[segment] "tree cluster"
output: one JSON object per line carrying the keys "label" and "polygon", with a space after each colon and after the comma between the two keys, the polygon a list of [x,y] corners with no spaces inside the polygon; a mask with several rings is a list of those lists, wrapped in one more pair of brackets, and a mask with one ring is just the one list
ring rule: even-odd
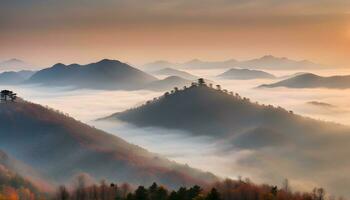
{"label": "tree cluster", "polygon": [[11,91],[7,90],[2,90],[0,93],[0,102],[7,102],[11,101],[12,102],[16,100],[17,96],[17,94]]}

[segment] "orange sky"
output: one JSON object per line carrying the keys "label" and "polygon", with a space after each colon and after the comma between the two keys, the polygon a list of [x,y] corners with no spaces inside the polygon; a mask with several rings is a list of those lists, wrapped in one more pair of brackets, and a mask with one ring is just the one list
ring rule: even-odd
{"label": "orange sky", "polygon": [[70,63],[75,62],[84,63],[94,61],[103,58],[112,58],[137,64],[160,59],[175,61],[181,61],[197,58],[205,60],[244,59],[270,54],[277,56],[284,56],[296,59],[309,59],[319,63],[332,64],[339,66],[350,66],[350,3],[345,0],[310,0],[306,2],[299,0],[287,0],[283,1],[271,0],[182,0],[175,1],[165,0],[147,0],[143,1],[131,0],[126,1],[116,0],[78,0],[68,1],[14,0],[2,4],[0,8],[0,60],[14,57],[23,59],[38,65],[50,65],[56,62]]}

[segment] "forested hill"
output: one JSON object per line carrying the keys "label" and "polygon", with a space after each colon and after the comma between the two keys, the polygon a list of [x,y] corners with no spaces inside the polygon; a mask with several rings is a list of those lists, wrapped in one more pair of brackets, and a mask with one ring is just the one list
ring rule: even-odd
{"label": "forested hill", "polygon": [[137,146],[130,144],[119,138],[89,126],[56,111],[39,105],[18,99],[16,102],[0,103],[0,138],[0,148],[14,156],[15,158],[37,170],[44,177],[48,180],[60,183],[66,181],[75,175],[81,173],[87,173],[97,180],[105,179],[136,184],[148,184],[155,181],[170,187],[176,187],[191,184],[205,184],[210,182],[216,180],[215,176],[209,173],[205,173],[177,163],[165,159],[160,156],[149,152]]}
{"label": "forested hill", "polygon": [[[318,142],[313,134],[318,133],[321,139],[324,135],[350,133],[350,128],[342,125],[315,120],[297,115],[280,107],[275,107],[271,105],[265,105],[251,102],[249,99],[220,88],[213,88],[204,84],[194,85],[186,89],[173,91],[164,95],[141,106],[127,110],[123,112],[114,114],[106,118],[107,120],[119,119],[140,126],[156,126],[165,128],[186,130],[190,133],[197,135],[204,135],[218,138],[229,137],[231,142],[235,147],[250,148],[259,148],[272,145],[281,145],[289,143],[298,142],[300,137],[310,142]],[[349,141],[348,137],[345,141]]]}

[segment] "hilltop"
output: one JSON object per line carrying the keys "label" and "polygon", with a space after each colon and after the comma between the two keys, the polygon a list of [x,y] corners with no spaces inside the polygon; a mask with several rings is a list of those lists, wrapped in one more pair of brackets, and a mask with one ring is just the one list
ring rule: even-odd
{"label": "hilltop", "polygon": [[180,88],[190,84],[192,82],[189,80],[185,79],[181,77],[175,76],[170,76],[158,81],[154,81],[146,85],[145,85],[144,89],[156,91],[165,91],[170,90],[175,87]]}
{"label": "hilltop", "polygon": [[342,76],[334,76],[324,77],[320,76],[310,73],[303,73],[305,74],[298,75],[294,77],[290,78],[271,84],[265,84],[258,87],[263,87],[272,88],[277,87],[298,88],[320,88],[341,89],[345,89],[350,88],[350,75]]}
{"label": "hilltop", "polygon": [[274,75],[263,71],[257,70],[244,69],[240,69],[233,68],[217,76],[226,79],[246,80],[253,79],[272,79],[276,78]]}
{"label": "hilltop", "polygon": [[115,136],[89,126],[57,111],[32,103],[19,99],[13,103],[0,103],[0,138],[0,148],[8,152],[20,161],[34,169],[49,181],[60,183],[68,181],[72,177],[80,173],[86,173],[98,180],[104,179],[135,184],[149,184],[155,181],[170,187],[175,187],[194,184],[205,184],[216,180],[215,176],[209,173],[205,173],[177,163],[168,160],[156,154],[147,151],[135,145],[130,144],[122,139]]}
{"label": "hilltop", "polygon": [[152,73],[155,75],[160,75],[173,76],[177,76],[183,78],[183,79],[194,80],[198,79],[199,77],[193,75],[187,72],[179,70],[172,68],[165,68],[161,69]]}

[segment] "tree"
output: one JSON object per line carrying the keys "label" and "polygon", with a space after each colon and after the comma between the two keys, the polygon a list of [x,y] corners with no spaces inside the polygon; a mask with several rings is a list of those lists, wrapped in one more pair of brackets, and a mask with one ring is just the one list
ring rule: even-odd
{"label": "tree", "polygon": [[205,82],[203,78],[199,78],[198,80],[198,84],[201,85],[205,85]]}
{"label": "tree", "polygon": [[205,199],[206,200],[221,200],[220,194],[218,192],[215,188],[212,188],[212,189],[207,195]]}
{"label": "tree", "polygon": [[200,186],[196,185],[194,186],[188,190],[188,193],[189,199],[193,199],[199,195],[201,193],[202,189],[201,190]]}
{"label": "tree", "polygon": [[139,186],[135,192],[134,194],[135,196],[133,197],[137,200],[149,200],[148,193],[148,191],[143,187],[145,186]]}
{"label": "tree", "polygon": [[12,101],[12,102],[16,100],[17,98],[17,94],[12,92],[13,91],[6,90],[2,90],[0,93],[0,100],[1,102],[5,102]]}
{"label": "tree", "polygon": [[57,196],[58,200],[68,200],[70,196],[68,191],[65,186],[61,185],[63,186],[60,186],[58,190],[58,194]]}

